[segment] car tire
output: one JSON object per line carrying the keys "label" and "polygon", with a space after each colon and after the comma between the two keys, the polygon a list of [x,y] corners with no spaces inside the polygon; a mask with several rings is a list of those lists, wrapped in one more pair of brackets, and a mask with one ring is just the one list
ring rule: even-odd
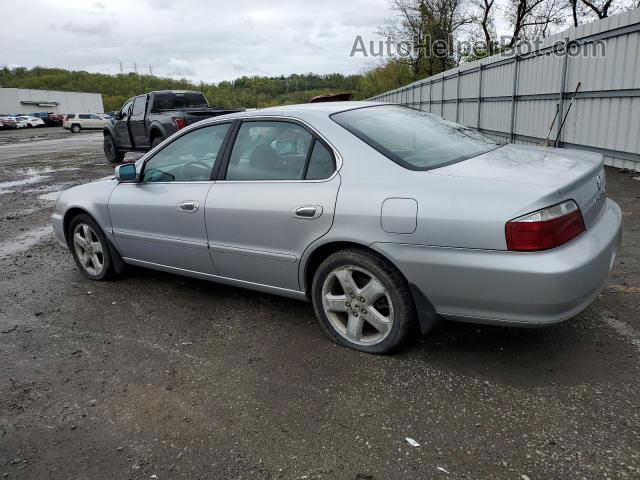
{"label": "car tire", "polygon": [[74,133],[79,133],[81,130],[81,126],[78,124],[75,124],[71,125],[71,132]]}
{"label": "car tire", "polygon": [[74,259],[78,268],[87,278],[97,281],[102,281],[112,279],[115,275],[115,271],[114,264],[108,242],[102,230],[92,217],[86,214],[81,214],[76,216],[71,220],[67,234],[68,244]]}
{"label": "car tire", "polygon": [[105,157],[109,163],[120,163],[124,160],[125,152],[118,151],[115,143],[111,135],[105,135],[103,142],[103,148]]}
{"label": "car tire", "polygon": [[152,150],[154,148],[165,140],[165,139],[163,136],[159,135],[153,138],[151,142],[151,146]]}
{"label": "car tire", "polygon": [[372,253],[358,249],[345,249],[334,253],[324,260],[314,274],[311,292],[313,306],[320,323],[330,338],[342,346],[369,353],[388,354],[400,348],[407,339],[416,318],[415,308],[406,279],[394,266],[384,259]]}

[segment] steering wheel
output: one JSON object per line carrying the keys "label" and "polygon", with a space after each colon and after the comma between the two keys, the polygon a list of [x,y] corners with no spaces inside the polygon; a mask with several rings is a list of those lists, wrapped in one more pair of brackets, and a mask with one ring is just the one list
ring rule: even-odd
{"label": "steering wheel", "polygon": [[[193,161],[183,165],[180,170],[180,179],[190,178],[189,179],[201,177],[205,178],[207,180],[209,179],[211,170],[211,166],[202,161]],[[202,170],[202,175],[198,174],[198,170]],[[193,168],[196,170],[192,172],[188,170]]]}

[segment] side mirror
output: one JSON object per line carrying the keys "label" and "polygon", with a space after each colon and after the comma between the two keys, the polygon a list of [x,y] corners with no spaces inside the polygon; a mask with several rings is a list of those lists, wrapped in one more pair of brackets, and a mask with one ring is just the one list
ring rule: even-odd
{"label": "side mirror", "polygon": [[136,168],[135,164],[130,163],[117,166],[114,171],[116,180],[119,182],[130,183],[137,181],[137,175]]}
{"label": "side mirror", "polygon": [[118,111],[115,115],[115,119],[117,120],[121,120],[123,116],[121,111]]}

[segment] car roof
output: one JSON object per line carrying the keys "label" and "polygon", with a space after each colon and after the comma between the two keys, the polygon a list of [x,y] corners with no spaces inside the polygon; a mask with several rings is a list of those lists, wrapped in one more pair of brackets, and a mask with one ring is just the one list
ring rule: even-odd
{"label": "car roof", "polygon": [[284,116],[303,117],[310,115],[318,115],[327,116],[339,112],[358,108],[384,105],[388,104],[380,102],[358,101],[345,101],[343,102],[311,103],[271,107],[250,111],[246,111],[228,114],[218,117],[213,117],[211,121],[241,117],[245,117],[276,116],[280,115]]}
{"label": "car roof", "polygon": [[277,113],[289,113],[293,111],[308,112],[322,112],[328,115],[339,112],[352,109],[370,106],[383,105],[381,102],[357,101],[340,101],[338,102],[329,102],[311,103],[271,107],[257,110],[251,113],[259,114],[262,112],[270,114]]}

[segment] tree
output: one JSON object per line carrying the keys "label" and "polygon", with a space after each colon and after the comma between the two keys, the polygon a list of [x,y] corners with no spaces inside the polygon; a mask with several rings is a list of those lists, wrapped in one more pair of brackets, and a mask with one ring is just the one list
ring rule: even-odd
{"label": "tree", "polygon": [[591,10],[596,15],[598,19],[602,19],[608,17],[611,8],[614,0],[605,0],[599,4],[595,1],[585,0],[581,0],[583,4]]}
{"label": "tree", "polygon": [[464,25],[470,24],[472,20],[467,14],[468,0],[391,0],[392,9],[397,13],[395,18],[388,20],[378,28],[378,33],[394,42],[400,51],[401,58],[410,65],[415,80],[441,72],[457,64],[453,42],[455,33]]}

